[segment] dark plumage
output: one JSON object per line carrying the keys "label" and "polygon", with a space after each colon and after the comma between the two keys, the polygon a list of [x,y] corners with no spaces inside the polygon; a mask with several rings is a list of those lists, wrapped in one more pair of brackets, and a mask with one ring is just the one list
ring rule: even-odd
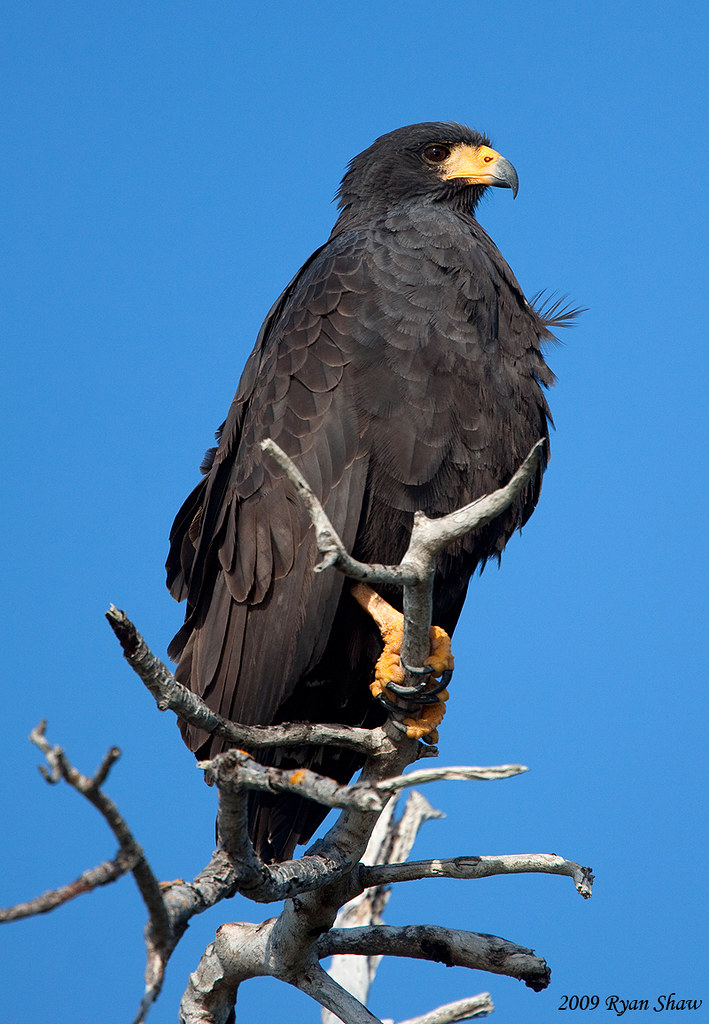
{"label": "dark plumage", "polygon": [[[367,690],[381,645],[377,630],[350,595],[347,583],[339,572],[312,573],[317,554],[307,515],[279,470],[260,453],[259,442],[269,436],[298,464],[350,551],[364,561],[395,563],[403,556],[415,510],[444,514],[507,482],[539,437],[548,438],[549,411],[542,389],[554,381],[539,348],[550,335],[544,318],[530,306],[500,252],[474,218],[473,210],[488,184],[517,188],[514,168],[490,149],[488,139],[459,124],[429,123],[406,127],[385,135],[352,161],[339,190],[340,214],[328,242],[310,257],[268,313],[226,419],[203,466],[204,478],[185,502],[174,523],[167,566],[169,590],[178,601],[187,598],[186,621],[169,650],[178,663],[176,675],[225,718],[249,724],[304,720],[377,724],[384,714]],[[459,618],[470,575],[489,558],[499,556],[511,534],[529,518],[539,497],[541,471],[514,507],[486,527],[453,546],[440,561],[434,597],[434,622],[451,632]],[[325,813],[315,804],[282,797],[267,804],[254,802],[252,828],[259,850],[268,858],[289,856],[296,842],[306,841]],[[343,782],[360,766],[351,752],[309,749],[287,763],[306,764]],[[184,741],[203,758],[221,751],[224,742],[183,724]]]}

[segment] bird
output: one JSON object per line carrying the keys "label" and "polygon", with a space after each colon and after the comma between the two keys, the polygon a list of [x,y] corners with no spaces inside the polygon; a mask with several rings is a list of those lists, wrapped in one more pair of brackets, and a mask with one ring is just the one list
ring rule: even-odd
{"label": "bird", "polygon": [[[538,470],[516,502],[494,521],[451,545],[439,558],[433,593],[433,622],[451,634],[456,626],[473,572],[499,557],[512,534],[526,523],[535,508],[548,458],[551,415],[544,391],[555,382],[541,349],[577,312],[528,301],[503,256],[474,216],[481,197],[491,186],[518,191],[518,173],[482,133],[455,122],[428,122],[401,127],[380,137],[349,163],[337,194],[338,215],[329,239],[306,260],[267,314],[225,420],[201,466],[202,478],[174,518],[166,567],[172,597],[187,602],[184,624],[169,647],[178,679],[226,719],[248,725],[306,721],[371,727],[382,723],[387,713],[368,690],[383,641],[373,621],[354,599],[349,582],[335,570],[314,574],[318,555],[313,528],[288,479],[259,447],[269,437],[292,459],[317,496],[348,550],[360,561],[397,564],[407,547],[415,511],[438,517],[506,484],[537,441],[545,441]],[[251,795],[250,834],[263,861],[284,861],[311,838],[327,810],[293,795],[265,796]],[[363,763],[358,754],[331,746],[255,753],[262,763],[308,767],[345,784]],[[182,721],[182,737],[199,759],[211,758],[229,743]],[[400,609],[401,595],[382,587],[382,596]]]}

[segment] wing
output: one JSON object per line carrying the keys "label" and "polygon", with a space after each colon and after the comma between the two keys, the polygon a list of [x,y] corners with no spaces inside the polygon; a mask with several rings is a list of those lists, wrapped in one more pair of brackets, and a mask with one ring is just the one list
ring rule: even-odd
{"label": "wing", "polygon": [[[258,442],[270,436],[299,465],[347,545],[353,545],[368,468],[360,447],[360,423],[342,377],[352,352],[345,319],[331,315],[346,304],[346,297],[362,285],[357,243],[353,240],[318,250],[284,292],[265,321],[220,434],[219,446],[207,461],[205,477],[181,508],[173,527],[167,567],[169,589],[178,600],[187,598],[186,622],[169,649],[178,662],[176,676],[226,718],[247,723],[269,723],[298,680],[319,660],[328,638],[343,583],[340,573],[313,574],[316,550],[306,513],[279,469],[262,455]],[[208,737],[189,726],[183,730],[190,748],[197,749]]]}

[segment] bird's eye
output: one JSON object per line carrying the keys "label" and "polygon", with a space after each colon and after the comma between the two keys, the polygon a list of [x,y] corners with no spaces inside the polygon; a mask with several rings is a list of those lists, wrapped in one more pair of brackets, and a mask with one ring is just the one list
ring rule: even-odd
{"label": "bird's eye", "polygon": [[435,164],[439,164],[445,161],[450,155],[451,151],[449,147],[441,144],[434,144],[426,147],[423,151],[422,156],[429,162]]}

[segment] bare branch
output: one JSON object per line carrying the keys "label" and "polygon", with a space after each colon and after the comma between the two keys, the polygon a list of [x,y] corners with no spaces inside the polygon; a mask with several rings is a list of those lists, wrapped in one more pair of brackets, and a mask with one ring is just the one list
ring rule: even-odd
{"label": "bare branch", "polygon": [[376,788],[381,791],[392,792],[408,787],[435,781],[458,780],[462,781],[473,780],[493,780],[509,778],[528,771],[527,766],[517,765],[502,765],[489,767],[467,766],[447,767],[417,770],[394,778],[384,780],[376,784]]}
{"label": "bare branch", "polygon": [[297,982],[297,988],[309,995],[344,1024],[381,1024],[380,1020],[371,1013],[362,1002],[340,985],[325,971],[316,963],[311,966]]}
{"label": "bare branch", "polygon": [[57,889],[50,890],[30,901],[0,910],[0,924],[46,913],[85,893],[90,892],[99,887],[113,882],[134,869],[137,862],[137,854],[129,854],[120,849],[116,857],[82,873],[75,881]]}
{"label": "bare branch", "polygon": [[[433,808],[422,795],[415,791],[409,794],[402,817],[396,822],[393,817],[398,795],[390,801],[376,824],[361,863],[367,865],[403,860],[408,856],[420,828],[426,820],[443,817],[441,812]],[[369,996],[369,992],[381,960],[381,956],[355,956],[342,955],[333,957],[328,974],[366,1006]],[[382,886],[367,889],[344,905],[338,913],[334,923],[336,929],[383,923],[382,916],[391,892],[390,887]],[[322,1011],[322,1024],[336,1024],[336,1018],[327,1010]]]}
{"label": "bare branch", "polygon": [[361,875],[362,883],[368,885],[388,885],[398,882],[438,877],[468,879],[475,879],[496,875],[526,873],[539,873],[565,875],[572,878],[579,894],[586,898],[591,897],[593,877],[591,869],[555,855],[545,854],[523,854],[517,855],[483,856],[460,857],[364,867]]}
{"label": "bare branch", "polygon": [[536,472],[546,441],[540,438],[508,484],[489,495],[485,495],[466,506],[442,517],[431,519],[421,512],[416,512],[409,546],[400,564],[396,566],[372,565],[360,562],[350,556],[316,496],[293,462],[274,441],[268,439],[261,442],[261,447],[281,468],[290,480],[307,509],[315,528],[318,548],[323,556],[316,572],[334,565],[351,578],[362,582],[399,584],[408,587],[423,583],[433,568],[436,556],[451,542],[486,524],[506,510],[522,492]]}
{"label": "bare branch", "polygon": [[237,891],[237,877],[232,863],[226,851],[219,849],[214,852],[210,861],[192,881],[179,880],[163,885],[163,896],[174,932],[181,933],[191,917],[207,910],[223,899],[232,897]]}
{"label": "bare branch", "polygon": [[317,943],[318,955],[322,957],[342,953],[366,955],[392,955],[437,961],[450,966],[461,966],[517,978],[537,992],[549,984],[550,972],[544,960],[535,956],[533,951],[494,936],[429,925],[415,925],[400,927],[374,925],[359,928],[333,929],[321,936]]}
{"label": "bare branch", "polygon": [[228,791],[233,794],[246,789],[264,792],[289,792],[306,797],[326,806],[336,808],[352,808],[367,811],[381,811],[389,796],[378,793],[376,788],[363,785],[343,786],[326,777],[308,769],[284,770],[262,765],[241,750],[230,750],[216,756],[210,761],[199,762],[197,767],[205,769],[209,779],[217,784],[221,791]]}
{"label": "bare branch", "polygon": [[489,992],[481,994],[446,1004],[425,1014],[399,1023],[402,1024],[455,1024],[480,1016],[485,1016],[494,1012],[494,1006]]}
{"label": "bare branch", "polygon": [[51,747],[45,736],[46,722],[42,721],[30,734],[30,739],[45,755],[52,771],[48,781],[56,782],[61,777],[97,808],[118,840],[122,850],[136,861],[132,872],[147,908],[156,942],[164,946],[169,942],[170,931],[167,915],[158,882],[149,865],[142,850],[116,806],[99,788],[99,783],[105,781],[110,767],[120,755],[119,748],[112,748],[102,763],[93,779],[82,775],[68,761],[63,750],[59,746]]}
{"label": "bare branch", "polygon": [[159,884],[141,848],[116,806],[99,787],[106,779],[111,767],[121,754],[119,748],[111,748],[92,779],[84,776],[70,764],[62,748],[50,745],[45,737],[46,722],[42,721],[30,734],[30,740],[44,753],[51,771],[40,768],[45,779],[53,784],[63,779],[97,808],[120,843],[121,850],[133,863],[131,870],[148,912],[149,922],[145,932],[148,957],[146,971],[146,991],[136,1022],[140,1024],[161,988],[166,962],[177,940],[170,924],[166,907]]}
{"label": "bare branch", "polygon": [[[340,954],[371,956],[392,955],[431,960],[516,977],[537,991],[547,986],[550,977],[546,964],[531,951],[500,938],[433,926],[335,928],[316,938],[304,931],[312,922],[312,913],[301,909],[300,901],[288,901],[282,914],[259,925],[241,924],[222,925],[192,976],[181,1006],[181,1021],[185,1024],[224,1024],[233,1005],[239,984],[250,977],[267,974],[298,987],[347,1024],[376,1024],[377,1018],[364,1008],[363,1003],[320,969],[314,959]],[[326,886],[318,895],[329,890]]]}
{"label": "bare branch", "polygon": [[379,752],[389,744],[385,731],[381,729],[367,729],[337,725],[309,723],[296,723],[274,726],[247,726],[232,722],[213,712],[199,697],[177,681],[161,660],[154,655],[126,613],[111,605],[105,616],[123,649],[126,659],[154,697],[160,711],[172,710],[178,717],[212,734],[222,736],[241,748],[263,748],[311,745],[335,745],[371,755]]}
{"label": "bare branch", "polygon": [[[281,914],[259,925],[223,924],[193,975],[181,1006],[182,1021],[221,1024],[230,1015],[240,982],[266,973],[304,990],[347,1024],[377,1024],[363,1003],[324,972],[317,961],[323,956],[351,954],[368,958],[370,965],[386,954],[435,960],[519,977],[536,990],[548,984],[548,968],[531,951],[495,937],[430,926],[388,928],[379,923],[391,881],[446,875],[464,878],[526,870],[571,874],[580,890],[590,890],[590,872],[568,861],[536,855],[367,866],[359,863],[379,816],[393,794],[405,787],[437,779],[500,779],[527,770],[521,765],[427,770],[401,774],[421,754],[422,744],[397,731],[391,721],[376,731],[314,724],[247,727],[225,721],[174,679],[123,613],[112,607],[107,616],[128,660],[153,695],[161,711],[169,709],[196,726],[223,737],[237,748],[297,747],[309,744],[343,746],[368,756],[359,783],[345,787],[307,770],[289,771],[263,766],[237,749],[201,765],[220,789],[219,833],[225,848],[216,852],[203,872],[192,882],[175,882],[159,895],[161,918],[148,928],[146,990],[137,1019],[141,1022],[160,988],[167,960],[191,916],[238,890],[257,900],[287,899]],[[397,583],[403,586],[404,626],[402,657],[409,664],[422,665],[428,654],[432,585],[438,553],[454,539],[490,521],[514,501],[535,472],[543,442],[538,443],[506,487],[436,521],[416,512],[410,545],[400,566],[365,566],[350,557],[303,477],[275,444],[263,444],[290,477],[310,512],[323,558],[316,571],[333,564],[353,578],[371,583]],[[299,860],[265,866],[256,855],[248,834],[247,795],[251,791],[295,793],[342,811],[330,832]],[[350,928],[332,927],[339,909],[364,889],[372,924]],[[418,1024],[435,1024],[462,1019],[462,1003],[425,1014]],[[59,748],[47,748],[51,779],[65,777],[65,760]],[[387,860],[408,855],[407,841],[380,844],[379,855]],[[92,783],[97,793],[112,764],[109,754]],[[465,1005],[480,1014],[483,1003]]]}
{"label": "bare branch", "polygon": [[316,571],[334,566],[351,578],[363,582],[397,584],[403,586],[404,633],[401,648],[401,658],[408,665],[422,665],[429,652],[429,629],[431,625],[433,584],[438,554],[451,542],[486,524],[506,510],[526,487],[536,471],[546,443],[544,439],[539,440],[507,485],[443,517],[432,520],[419,511],[415,513],[413,527],[408,548],[398,566],[367,565],[350,557],[316,496],[293,462],[270,438],[260,443],[262,450],[277,462],[293,485],[307,509],[315,528],[318,548],[323,557]]}

